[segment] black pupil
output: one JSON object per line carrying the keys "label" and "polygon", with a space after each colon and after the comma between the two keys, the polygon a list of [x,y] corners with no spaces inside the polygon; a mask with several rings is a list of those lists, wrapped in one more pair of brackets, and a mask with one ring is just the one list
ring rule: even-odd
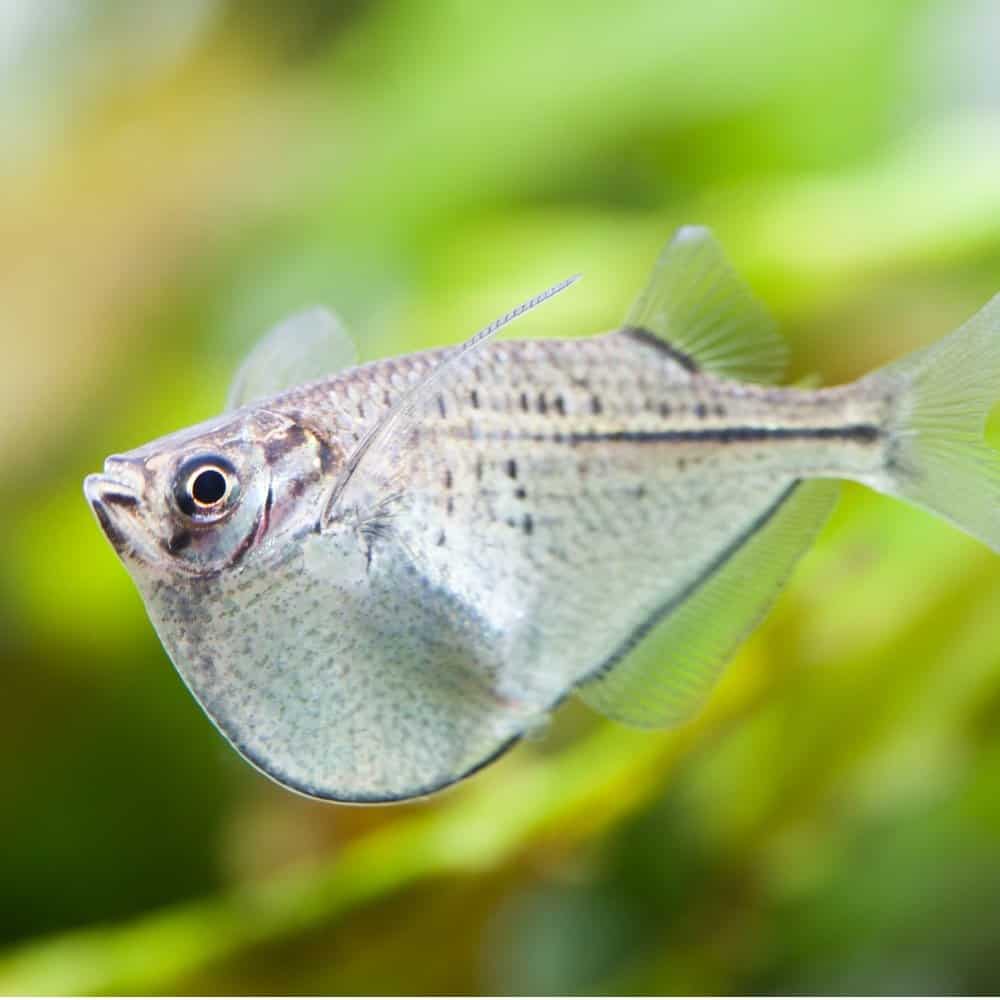
{"label": "black pupil", "polygon": [[214,504],[223,498],[226,494],[227,484],[225,476],[218,469],[205,469],[196,475],[191,484],[192,497],[198,504],[206,506]]}

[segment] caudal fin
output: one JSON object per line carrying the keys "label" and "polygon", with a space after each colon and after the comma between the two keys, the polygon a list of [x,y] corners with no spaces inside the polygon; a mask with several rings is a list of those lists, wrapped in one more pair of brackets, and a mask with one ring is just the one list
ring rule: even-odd
{"label": "caudal fin", "polygon": [[1000,397],[1000,295],[996,296],[979,312],[951,335],[868,376],[863,382],[887,391],[894,403],[890,425],[890,444],[884,473],[870,481],[878,490],[898,496],[947,519],[1000,552],[1000,455],[983,441],[987,415]]}

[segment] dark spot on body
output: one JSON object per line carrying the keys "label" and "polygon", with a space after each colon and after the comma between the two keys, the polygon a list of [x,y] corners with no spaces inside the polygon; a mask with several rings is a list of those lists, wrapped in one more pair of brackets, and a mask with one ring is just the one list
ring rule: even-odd
{"label": "dark spot on body", "polygon": [[439,413],[442,418],[446,418],[447,414],[445,399],[443,394],[438,394],[437,399]]}
{"label": "dark spot on body", "polygon": [[596,415],[600,415],[603,410],[602,400],[596,394],[591,397],[590,405],[592,414]]}
{"label": "dark spot on body", "polygon": [[725,407],[721,404],[716,404],[714,408],[715,415],[721,418],[726,417],[726,411]]}
{"label": "dark spot on body", "polygon": [[446,539],[445,533],[442,529],[438,536],[436,543],[437,547],[441,547],[445,545]]}
{"label": "dark spot on body", "polygon": [[263,448],[266,461],[271,464],[276,464],[289,452],[305,443],[307,435],[306,430],[297,423],[292,423],[280,435],[268,438],[264,443]]}
{"label": "dark spot on body", "polygon": [[314,439],[317,456],[319,460],[321,473],[325,475],[329,472],[334,463],[334,452],[324,439],[318,435],[314,435]]}
{"label": "dark spot on body", "polygon": [[667,418],[671,415],[672,409],[668,402],[662,402],[659,407],[659,412],[661,417]]}
{"label": "dark spot on body", "polygon": [[481,481],[483,477],[484,468],[483,467],[483,462],[481,457],[477,457],[476,461],[475,470],[475,474],[477,481]]}
{"label": "dark spot on body", "polygon": [[507,474],[511,479],[516,479],[518,473],[516,461],[512,458],[507,460],[506,467]]}
{"label": "dark spot on body", "polygon": [[446,512],[449,516],[454,514],[454,497],[451,495],[449,495],[446,502]]}
{"label": "dark spot on body", "polygon": [[453,486],[453,477],[452,472],[450,468],[446,468],[444,474],[444,489],[450,490]]}
{"label": "dark spot on body", "polygon": [[191,532],[185,529],[180,529],[172,534],[165,542],[163,546],[166,552],[171,555],[175,555],[187,548],[192,543],[192,536]]}
{"label": "dark spot on body", "polygon": [[698,366],[692,358],[649,330],[641,327],[625,326],[622,331],[633,339],[655,349],[669,358],[686,370],[692,373],[698,371]]}
{"label": "dark spot on body", "polygon": [[707,417],[708,413],[708,408],[704,402],[698,402],[695,407],[695,413],[697,417],[703,419]]}
{"label": "dark spot on body", "polygon": [[522,411],[526,413],[530,411],[530,404],[528,396],[526,392],[522,392],[519,397],[519,401]]}
{"label": "dark spot on body", "polygon": [[561,416],[566,416],[566,408],[564,399],[562,395],[557,395],[553,401],[553,405],[557,413]]}
{"label": "dark spot on body", "polygon": [[539,393],[537,401],[537,409],[540,414],[545,415],[548,411],[548,403],[544,393]]}
{"label": "dark spot on body", "polygon": [[478,391],[475,388],[470,391],[470,401],[473,408],[478,409],[480,406]]}
{"label": "dark spot on body", "polygon": [[515,492],[515,497],[522,500],[526,498],[526,490],[523,486],[519,486]]}
{"label": "dark spot on body", "polygon": [[533,519],[530,513],[526,513],[523,518],[522,523],[522,528],[525,534],[529,535],[533,534],[534,528],[534,524]]}

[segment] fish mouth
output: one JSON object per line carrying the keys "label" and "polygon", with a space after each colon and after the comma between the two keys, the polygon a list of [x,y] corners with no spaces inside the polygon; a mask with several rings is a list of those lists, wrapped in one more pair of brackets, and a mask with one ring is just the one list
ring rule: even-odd
{"label": "fish mouth", "polygon": [[103,532],[120,556],[136,554],[133,538],[135,528],[128,530],[128,523],[141,506],[139,485],[129,481],[133,476],[109,459],[104,473],[88,475],[83,484],[85,496]]}

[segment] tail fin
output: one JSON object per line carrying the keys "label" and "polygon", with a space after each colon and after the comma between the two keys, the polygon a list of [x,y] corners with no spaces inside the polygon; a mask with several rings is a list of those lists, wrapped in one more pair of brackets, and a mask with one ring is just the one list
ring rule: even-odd
{"label": "tail fin", "polygon": [[939,342],[906,357],[868,376],[862,383],[889,393],[894,402],[890,423],[890,448],[884,473],[869,482],[880,491],[896,495],[947,519],[1000,552],[1000,455],[985,443],[983,436],[987,416],[1000,397],[1000,294],[962,326]]}

